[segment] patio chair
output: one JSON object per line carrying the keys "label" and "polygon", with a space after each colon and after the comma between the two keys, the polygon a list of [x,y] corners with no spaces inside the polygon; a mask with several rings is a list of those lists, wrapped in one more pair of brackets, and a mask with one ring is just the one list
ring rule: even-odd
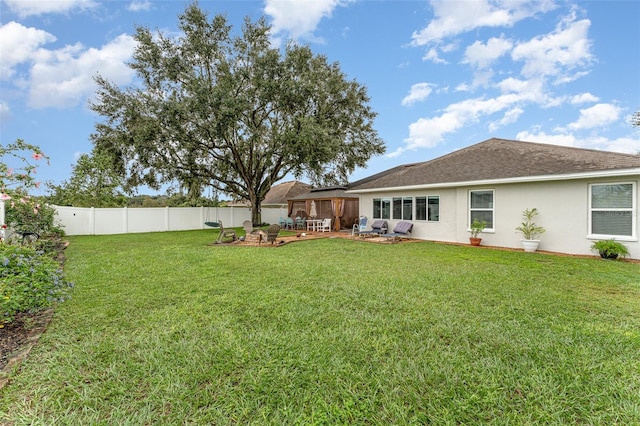
{"label": "patio chair", "polygon": [[273,244],[274,244],[277,239],[277,237],[281,228],[279,225],[273,224],[274,225],[270,225],[267,229],[267,242]]}
{"label": "patio chair", "polygon": [[252,221],[248,220],[245,220],[243,223],[243,227],[245,231],[245,235],[246,235],[250,234],[253,230],[253,225]]}
{"label": "patio chair", "polygon": [[371,224],[372,230],[363,230],[356,233],[359,236],[376,236],[381,235],[386,233],[388,229],[388,222],[385,220],[376,220]]}
{"label": "patio chair", "polygon": [[285,224],[286,229],[293,230],[295,226],[293,219],[290,217],[288,217],[284,220],[286,221]]}
{"label": "patio chair", "polygon": [[[218,237],[215,242],[216,244],[226,242],[237,241],[237,235],[233,229],[229,230],[225,230],[221,220],[220,222],[208,222],[208,226],[216,227],[219,228],[219,233]],[[231,241],[224,241],[229,239]]]}
{"label": "patio chair", "polygon": [[295,228],[298,229],[304,229],[306,225],[306,220],[302,217],[296,217],[295,220]]}
{"label": "patio chair", "polygon": [[367,221],[367,217],[365,216],[360,216],[358,224],[353,225],[352,235],[354,235],[358,234],[358,233],[366,230]]}
{"label": "patio chair", "polygon": [[390,238],[392,242],[399,238],[405,238],[412,232],[413,223],[403,221],[399,221],[396,225],[391,233],[381,235],[384,237]]}
{"label": "patio chair", "polygon": [[331,222],[332,222],[331,218],[326,218],[322,220],[322,222],[317,225],[317,231],[326,232],[330,232],[331,230]]}

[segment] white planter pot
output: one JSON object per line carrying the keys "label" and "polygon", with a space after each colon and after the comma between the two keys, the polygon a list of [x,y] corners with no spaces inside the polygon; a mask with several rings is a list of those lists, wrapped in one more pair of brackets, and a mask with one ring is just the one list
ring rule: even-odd
{"label": "white planter pot", "polygon": [[521,242],[525,252],[535,252],[537,249],[540,242],[540,240],[528,240],[522,239]]}

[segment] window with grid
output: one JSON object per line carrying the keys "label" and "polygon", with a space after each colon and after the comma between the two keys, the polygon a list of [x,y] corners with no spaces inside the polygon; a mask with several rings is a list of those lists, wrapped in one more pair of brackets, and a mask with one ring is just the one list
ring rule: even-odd
{"label": "window with grid", "polygon": [[633,237],[635,234],[635,217],[634,213],[635,197],[635,187],[634,183],[615,183],[611,184],[591,184],[590,189],[590,234],[594,235],[613,236],[620,236]]}
{"label": "window with grid", "polygon": [[469,225],[476,219],[486,222],[486,230],[494,230],[494,190],[473,190],[469,192]]}

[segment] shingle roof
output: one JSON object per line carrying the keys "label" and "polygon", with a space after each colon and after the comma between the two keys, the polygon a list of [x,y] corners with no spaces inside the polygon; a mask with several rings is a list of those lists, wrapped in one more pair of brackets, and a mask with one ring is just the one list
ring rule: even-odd
{"label": "shingle roof", "polygon": [[273,186],[267,193],[262,203],[263,206],[274,205],[287,205],[287,200],[300,194],[308,192],[312,187],[311,185],[298,181],[290,181]]}
{"label": "shingle roof", "polygon": [[349,190],[355,192],[366,189],[384,188],[492,180],[525,177],[537,177],[633,168],[640,168],[640,155],[626,154],[545,144],[493,138],[429,161],[398,166],[351,184]]}
{"label": "shingle roof", "polygon": [[359,195],[350,194],[346,193],[347,187],[325,187],[323,188],[315,188],[291,198],[288,199],[293,200],[321,199],[341,198],[359,198]]}

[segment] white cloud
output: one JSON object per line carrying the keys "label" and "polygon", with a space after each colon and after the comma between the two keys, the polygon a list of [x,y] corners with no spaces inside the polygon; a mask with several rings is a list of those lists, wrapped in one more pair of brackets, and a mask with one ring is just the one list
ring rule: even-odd
{"label": "white cloud", "polygon": [[[465,100],[448,106],[440,116],[429,118],[421,118],[409,125],[409,137],[404,140],[405,146],[389,154],[388,157],[395,157],[407,150],[414,150],[420,148],[431,148],[442,142],[446,134],[454,132],[465,126],[478,121],[480,117],[487,116],[511,108],[527,95],[505,94],[495,98],[487,99],[478,98]],[[518,109],[516,107],[511,114],[516,114]]]}
{"label": "white cloud", "polygon": [[427,45],[443,39],[484,27],[511,27],[520,20],[554,9],[555,7],[552,0],[531,0],[525,1],[491,0],[458,1],[444,0],[432,0],[430,3],[433,9],[435,18],[423,29],[412,34],[412,45],[417,46]]}
{"label": "white cloud", "polygon": [[310,1],[288,0],[265,0],[265,4],[264,13],[272,17],[272,33],[275,35],[287,32],[291,38],[296,39],[303,38],[314,39],[313,33],[322,18],[331,17],[335,8],[348,4],[350,0],[318,0]]}
{"label": "white cloud", "polygon": [[7,120],[11,117],[11,111],[9,105],[5,102],[0,102],[0,122]]}
{"label": "white cloud", "polygon": [[597,102],[599,101],[599,98],[592,94],[588,92],[584,93],[583,93],[576,95],[575,95],[571,98],[570,102],[575,105],[578,104]]}
{"label": "white cloud", "polygon": [[402,101],[402,106],[408,106],[412,105],[417,102],[421,101],[427,98],[431,94],[433,85],[429,83],[418,83],[411,86],[410,93]]}
{"label": "white cloud", "polygon": [[52,13],[65,13],[76,10],[86,10],[97,6],[96,2],[92,0],[2,0],[9,8],[13,12],[24,18],[28,16]]}
{"label": "white cloud", "polygon": [[528,131],[522,131],[515,136],[519,140],[565,146],[592,149],[633,154],[640,152],[640,139],[629,137],[622,137],[611,139],[596,135],[587,136],[578,138],[573,133],[565,133],[549,134],[542,132],[532,133]]}
{"label": "white cloud", "polygon": [[127,8],[129,11],[136,12],[143,11],[147,11],[151,10],[152,6],[152,5],[151,1],[147,0],[133,0],[129,5]]}
{"label": "white cloud", "polygon": [[592,128],[605,126],[619,119],[621,111],[616,105],[601,103],[588,108],[580,110],[580,116],[577,121],[570,123],[567,127],[572,130],[590,129]]}
{"label": "white cloud", "polygon": [[445,64],[448,62],[447,61],[439,57],[438,51],[436,48],[432,48],[427,51],[423,57],[423,60],[430,61],[435,62],[433,63]]}
{"label": "white cloud", "polygon": [[0,27],[0,44],[2,52],[2,61],[0,61],[0,80],[6,80],[10,78],[14,75],[16,66],[30,61],[39,48],[46,43],[54,42],[57,38],[45,31],[34,28],[29,28],[15,22],[10,22]]}
{"label": "white cloud", "polygon": [[520,116],[524,113],[524,109],[518,107],[514,107],[505,112],[504,116],[500,120],[490,123],[488,128],[491,133],[506,125],[511,124],[516,122]]}
{"label": "white cloud", "polygon": [[465,49],[464,60],[461,62],[470,64],[473,66],[481,69],[489,67],[494,61],[502,56],[512,48],[513,44],[511,41],[503,38],[491,38],[485,43],[478,41]]}
{"label": "white cloud", "polygon": [[543,143],[564,146],[575,147],[579,147],[579,142],[576,137],[572,134],[568,134],[560,133],[551,135],[544,132],[532,133],[528,131],[523,131],[516,134],[516,139],[523,141]]}
{"label": "white cloud", "polygon": [[570,70],[589,65],[593,60],[593,56],[590,50],[591,44],[588,38],[588,32],[591,22],[586,19],[575,21],[575,13],[562,20],[553,32],[535,38],[529,41],[517,44],[512,51],[512,57],[514,61],[520,61],[524,63],[521,74],[528,78],[536,76],[557,76],[565,81],[572,81],[576,77],[565,74]]}
{"label": "white cloud", "polygon": [[131,57],[136,41],[130,36],[123,34],[108,44],[99,49],[92,48],[86,49],[79,44],[52,51],[41,50],[34,59],[35,63],[31,71],[31,85],[29,97],[29,105],[35,108],[75,106],[87,97],[92,95],[95,89],[94,76],[98,73],[119,85],[130,82],[135,72],[125,64]]}

